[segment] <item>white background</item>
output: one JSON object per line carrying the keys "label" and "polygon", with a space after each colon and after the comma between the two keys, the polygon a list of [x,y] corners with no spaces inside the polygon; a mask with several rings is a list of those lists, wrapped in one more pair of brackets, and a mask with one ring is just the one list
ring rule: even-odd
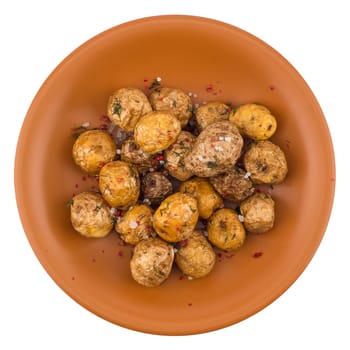
{"label": "white background", "polygon": [[[315,349],[319,348],[350,349],[349,331],[350,297],[349,276],[350,257],[347,197],[350,193],[347,182],[349,107],[349,41],[350,28],[346,0],[318,1],[224,1],[186,0],[68,1],[13,0],[0,2],[0,66],[1,126],[0,149],[1,154],[0,209],[1,222],[0,255],[0,349],[32,348],[37,349],[115,349],[120,347],[154,349],[197,348],[201,346],[246,349]],[[337,164],[337,188],[333,212],[324,238],[314,258],[299,279],[275,302],[257,314],[238,324],[221,330],[200,335],[177,337],[156,336],[128,330],[107,322],[91,313],[73,301],[51,280],[34,255],[23,231],[16,209],[13,181],[13,165],[18,134],[30,103],[43,82],[60,61],[83,42],[104,30],[123,22],[142,17],[162,14],[188,14],[209,17],[233,24],[261,38],[286,57],[301,74],[314,92],[325,114],[333,139]],[[321,153],[314,156],[322,157]]]}

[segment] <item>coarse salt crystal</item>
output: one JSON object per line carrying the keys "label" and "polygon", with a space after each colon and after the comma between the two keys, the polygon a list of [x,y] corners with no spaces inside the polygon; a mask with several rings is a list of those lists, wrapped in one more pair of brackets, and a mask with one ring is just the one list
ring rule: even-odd
{"label": "coarse salt crystal", "polygon": [[117,149],[116,152],[119,156],[121,154],[121,150],[119,149]]}
{"label": "coarse salt crystal", "polygon": [[219,136],[219,141],[224,141],[226,139],[222,136]]}
{"label": "coarse salt crystal", "polygon": [[151,201],[147,198],[146,197],[143,201],[143,203],[147,204],[151,204]]}
{"label": "coarse salt crystal", "polygon": [[149,168],[150,173],[151,172],[154,172],[155,170],[155,169],[151,167],[152,168]]}
{"label": "coarse salt crystal", "polygon": [[85,128],[86,128],[90,126],[90,123],[88,122],[84,122],[84,123],[80,125]]}
{"label": "coarse salt crystal", "polygon": [[232,138],[231,140],[231,137],[227,136],[223,138],[225,139],[224,140],[227,142],[231,142]]}
{"label": "coarse salt crystal", "polygon": [[251,173],[250,172],[246,172],[246,175],[245,173],[244,178],[248,179],[251,175]]}
{"label": "coarse salt crystal", "polygon": [[135,229],[138,225],[136,221],[135,220],[131,220],[129,226],[131,229]]}
{"label": "coarse salt crystal", "polygon": [[193,93],[193,97],[196,98],[199,96],[195,93],[194,95]]}
{"label": "coarse salt crystal", "polygon": [[160,164],[162,165],[166,163],[165,162],[164,160],[160,160],[159,163]]}
{"label": "coarse salt crystal", "polygon": [[158,82],[160,82],[162,79],[159,77],[157,77],[156,80]]}
{"label": "coarse salt crystal", "polygon": [[187,276],[188,280],[192,280],[194,278],[191,276]]}
{"label": "coarse salt crystal", "polygon": [[200,155],[199,154],[198,159],[199,161],[203,161],[203,157]]}
{"label": "coarse salt crystal", "polygon": [[221,146],[216,146],[214,147],[215,151],[216,151],[220,152],[224,150],[223,149]]}
{"label": "coarse salt crystal", "polygon": [[113,207],[111,209],[110,207],[110,212],[113,216],[115,214],[116,210],[117,209]]}
{"label": "coarse salt crystal", "polygon": [[174,247],[173,248],[174,253],[177,253],[178,251],[178,249]]}
{"label": "coarse salt crystal", "polygon": [[194,106],[197,110],[199,108],[199,104],[197,103],[195,103]]}
{"label": "coarse salt crystal", "polygon": [[192,96],[192,92],[188,92],[188,96],[192,97],[190,96]]}
{"label": "coarse salt crystal", "polygon": [[240,222],[244,222],[244,216],[240,215],[238,215],[238,218]]}

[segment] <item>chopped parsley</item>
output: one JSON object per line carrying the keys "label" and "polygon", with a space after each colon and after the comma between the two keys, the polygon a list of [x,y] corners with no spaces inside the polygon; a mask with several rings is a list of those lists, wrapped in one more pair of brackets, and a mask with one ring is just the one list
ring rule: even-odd
{"label": "chopped parsley", "polygon": [[117,99],[113,106],[113,114],[115,114],[119,116],[120,117],[122,109],[122,107],[119,99]]}
{"label": "chopped parsley", "polygon": [[208,161],[207,163],[207,167],[210,168],[216,168],[217,167],[217,163],[214,161]]}

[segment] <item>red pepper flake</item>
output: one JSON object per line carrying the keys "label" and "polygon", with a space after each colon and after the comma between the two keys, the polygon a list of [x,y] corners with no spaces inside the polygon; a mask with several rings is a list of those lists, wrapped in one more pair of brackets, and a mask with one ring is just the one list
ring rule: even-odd
{"label": "red pepper flake", "polygon": [[79,186],[80,185],[76,183],[75,186],[75,188],[78,188]]}
{"label": "red pepper flake", "polygon": [[178,226],[175,227],[176,231],[180,232],[181,230],[182,229]]}
{"label": "red pepper flake", "polygon": [[270,85],[269,87],[270,91],[274,91],[275,90],[275,86],[274,85]]}
{"label": "red pepper flake", "polygon": [[122,252],[121,250],[117,252],[117,255],[120,257],[124,256],[123,255],[123,250]]}
{"label": "red pepper flake", "polygon": [[83,182],[84,181],[88,180],[87,179],[85,175],[83,176],[82,177]]}
{"label": "red pepper flake", "polygon": [[184,278],[184,275],[180,275],[178,279],[181,280],[185,279]]}
{"label": "red pepper flake", "polygon": [[75,276],[73,276],[70,278],[74,281],[75,280]]}
{"label": "red pepper flake", "polygon": [[180,240],[179,245],[181,247],[186,247],[188,244],[188,239],[186,239],[181,241]]}
{"label": "red pepper flake", "polygon": [[102,248],[101,253],[105,253],[105,252]]}
{"label": "red pepper flake", "polygon": [[190,301],[188,304],[188,306],[192,306],[193,305]]}
{"label": "red pepper flake", "polygon": [[94,258],[92,258],[92,262],[95,263],[96,261],[96,259]]}
{"label": "red pepper flake", "polygon": [[261,257],[263,254],[263,252],[255,252],[252,256],[252,257],[257,258]]}
{"label": "red pepper flake", "polygon": [[220,252],[218,252],[217,255],[218,258],[222,258],[222,253]]}
{"label": "red pepper flake", "polygon": [[213,85],[212,84],[208,84],[206,88],[206,91],[209,92],[213,92]]}
{"label": "red pepper flake", "polygon": [[99,129],[104,130],[108,130],[108,125],[106,124],[101,124],[99,127]]}
{"label": "red pepper flake", "polygon": [[156,159],[158,161],[164,160],[164,156],[165,155],[161,154],[157,156]]}
{"label": "red pepper flake", "polygon": [[101,122],[109,123],[110,121],[109,117],[105,115],[101,115],[103,116],[99,116],[101,117],[99,118]]}
{"label": "red pepper flake", "polygon": [[99,168],[101,168],[106,164],[104,162],[100,162],[98,165]]}
{"label": "red pepper flake", "polygon": [[224,256],[228,259],[230,259],[236,255],[233,253],[229,253],[231,254],[227,254]]}
{"label": "red pepper flake", "polygon": [[149,79],[145,78],[144,77],[143,82],[148,82],[148,80]]}

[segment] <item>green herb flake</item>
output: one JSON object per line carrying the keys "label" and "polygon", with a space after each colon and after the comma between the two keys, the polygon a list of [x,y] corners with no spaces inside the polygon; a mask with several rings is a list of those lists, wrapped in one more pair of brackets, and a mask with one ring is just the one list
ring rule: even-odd
{"label": "green herb flake", "polygon": [[216,168],[217,167],[217,163],[213,161],[208,161],[207,163],[207,167],[210,168]]}
{"label": "green herb flake", "polygon": [[68,207],[72,207],[74,205],[74,201],[75,200],[71,199],[67,201],[66,206]]}
{"label": "green herb flake", "polygon": [[114,115],[118,115],[119,119],[120,118],[122,109],[121,103],[119,99],[117,99],[113,106],[113,113]]}
{"label": "green herb flake", "polygon": [[156,78],[152,81],[152,82],[149,87],[149,89],[152,89],[156,87],[160,86],[160,80]]}

